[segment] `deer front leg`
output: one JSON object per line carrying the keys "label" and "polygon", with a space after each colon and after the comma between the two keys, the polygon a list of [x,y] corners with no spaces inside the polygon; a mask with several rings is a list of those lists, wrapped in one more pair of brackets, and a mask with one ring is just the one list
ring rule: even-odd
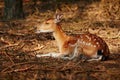
{"label": "deer front leg", "polygon": [[64,54],[52,52],[51,53],[43,54],[37,54],[36,57],[49,57],[58,58],[65,59],[65,60],[69,58],[64,56],[66,55]]}
{"label": "deer front leg", "polygon": [[77,57],[78,57],[79,54],[78,47],[77,43],[73,45],[69,45],[71,46],[72,49],[73,47],[73,51],[71,48],[72,51],[73,52],[69,51],[71,52],[68,52],[68,54],[61,55],[63,56],[61,58],[65,60],[71,60]]}
{"label": "deer front leg", "polygon": [[76,46],[73,51],[71,55],[70,53],[67,57],[66,55],[62,57],[63,59],[67,60],[71,60],[75,58],[75,57],[79,57],[78,56],[79,51],[78,53],[78,47]]}
{"label": "deer front leg", "polygon": [[73,59],[72,55],[70,58],[69,55],[57,53],[48,53],[46,54],[38,54],[35,56],[39,58],[42,57],[51,57],[56,58],[60,58],[64,60],[72,60]]}
{"label": "deer front leg", "polygon": [[52,57],[56,58],[60,57],[61,54],[60,53],[50,52],[52,53],[42,54],[37,54],[36,57]]}

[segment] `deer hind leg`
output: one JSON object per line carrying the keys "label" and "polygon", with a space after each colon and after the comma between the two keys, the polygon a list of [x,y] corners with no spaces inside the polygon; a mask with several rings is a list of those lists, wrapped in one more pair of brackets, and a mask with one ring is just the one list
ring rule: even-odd
{"label": "deer hind leg", "polygon": [[101,61],[103,56],[101,55],[94,57],[89,57],[83,54],[81,54],[80,57],[81,60],[84,61]]}
{"label": "deer hind leg", "polygon": [[92,59],[87,59],[87,61],[101,61],[103,56],[102,55],[98,55],[95,57],[90,58]]}
{"label": "deer hind leg", "polygon": [[104,60],[105,56],[104,58],[103,54],[101,50],[98,50],[95,55],[92,56],[91,59],[86,60],[89,61],[99,61]]}

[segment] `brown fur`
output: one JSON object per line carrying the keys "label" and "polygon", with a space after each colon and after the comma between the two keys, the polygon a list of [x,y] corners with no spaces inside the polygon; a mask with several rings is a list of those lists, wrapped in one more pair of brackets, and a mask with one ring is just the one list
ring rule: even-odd
{"label": "brown fur", "polygon": [[92,57],[97,54],[98,50],[99,51],[103,52],[100,54],[106,57],[109,56],[110,52],[109,53],[109,49],[105,41],[101,38],[94,34],[86,33],[80,34],[73,37],[74,36],[69,36],[64,33],[60,25],[59,25],[55,23],[54,24],[54,19],[50,19],[42,23],[42,26],[37,26],[38,28],[38,30],[44,30],[42,31],[47,30],[49,32],[53,32],[53,37],[54,35],[55,39],[57,42],[58,47],[60,52],[59,54],[63,55],[67,55],[75,53],[76,54],[78,54],[74,51],[77,45],[77,50],[79,54],[83,54],[89,57]]}

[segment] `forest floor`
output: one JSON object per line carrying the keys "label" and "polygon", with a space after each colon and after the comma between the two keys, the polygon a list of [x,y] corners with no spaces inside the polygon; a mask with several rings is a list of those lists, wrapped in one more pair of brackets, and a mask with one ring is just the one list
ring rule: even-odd
{"label": "forest floor", "polygon": [[[108,21],[100,21],[100,22],[89,20],[83,20],[76,18],[72,19],[65,16],[67,19],[62,22],[62,27],[64,31],[67,35],[73,35],[88,32],[95,34],[99,36],[105,40],[109,47],[110,51],[111,52],[110,57],[107,61],[103,61],[83,62],[82,60],[76,59],[68,61],[68,60],[57,59],[49,57],[39,58],[35,57],[36,53],[37,54],[52,52],[58,52],[58,47],[57,49],[56,43],[51,33],[44,33],[36,34],[35,31],[35,26],[39,24],[46,19],[51,17],[54,15],[54,11],[47,11],[39,13],[39,12],[31,13],[33,14],[29,15],[27,14],[31,12],[31,8],[26,11],[26,19],[20,20],[15,20],[0,22],[0,74],[0,80],[52,80],[120,80],[120,28],[120,22],[118,21],[112,21],[114,22]],[[25,7],[29,7],[31,6],[27,6]]]}

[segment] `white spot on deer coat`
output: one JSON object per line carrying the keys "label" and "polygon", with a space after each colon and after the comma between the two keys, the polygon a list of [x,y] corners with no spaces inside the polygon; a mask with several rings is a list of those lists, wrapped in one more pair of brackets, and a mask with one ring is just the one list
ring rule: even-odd
{"label": "white spot on deer coat", "polygon": [[96,45],[93,45],[93,47],[96,47]]}
{"label": "white spot on deer coat", "polygon": [[92,44],[91,43],[87,43],[88,46]]}
{"label": "white spot on deer coat", "polygon": [[83,43],[84,44],[85,44],[84,40]]}
{"label": "white spot on deer coat", "polygon": [[97,45],[99,45],[99,42],[96,42]]}
{"label": "white spot on deer coat", "polygon": [[102,51],[101,49],[102,53],[104,52],[103,48]]}
{"label": "white spot on deer coat", "polygon": [[96,41],[96,39],[93,40]]}

